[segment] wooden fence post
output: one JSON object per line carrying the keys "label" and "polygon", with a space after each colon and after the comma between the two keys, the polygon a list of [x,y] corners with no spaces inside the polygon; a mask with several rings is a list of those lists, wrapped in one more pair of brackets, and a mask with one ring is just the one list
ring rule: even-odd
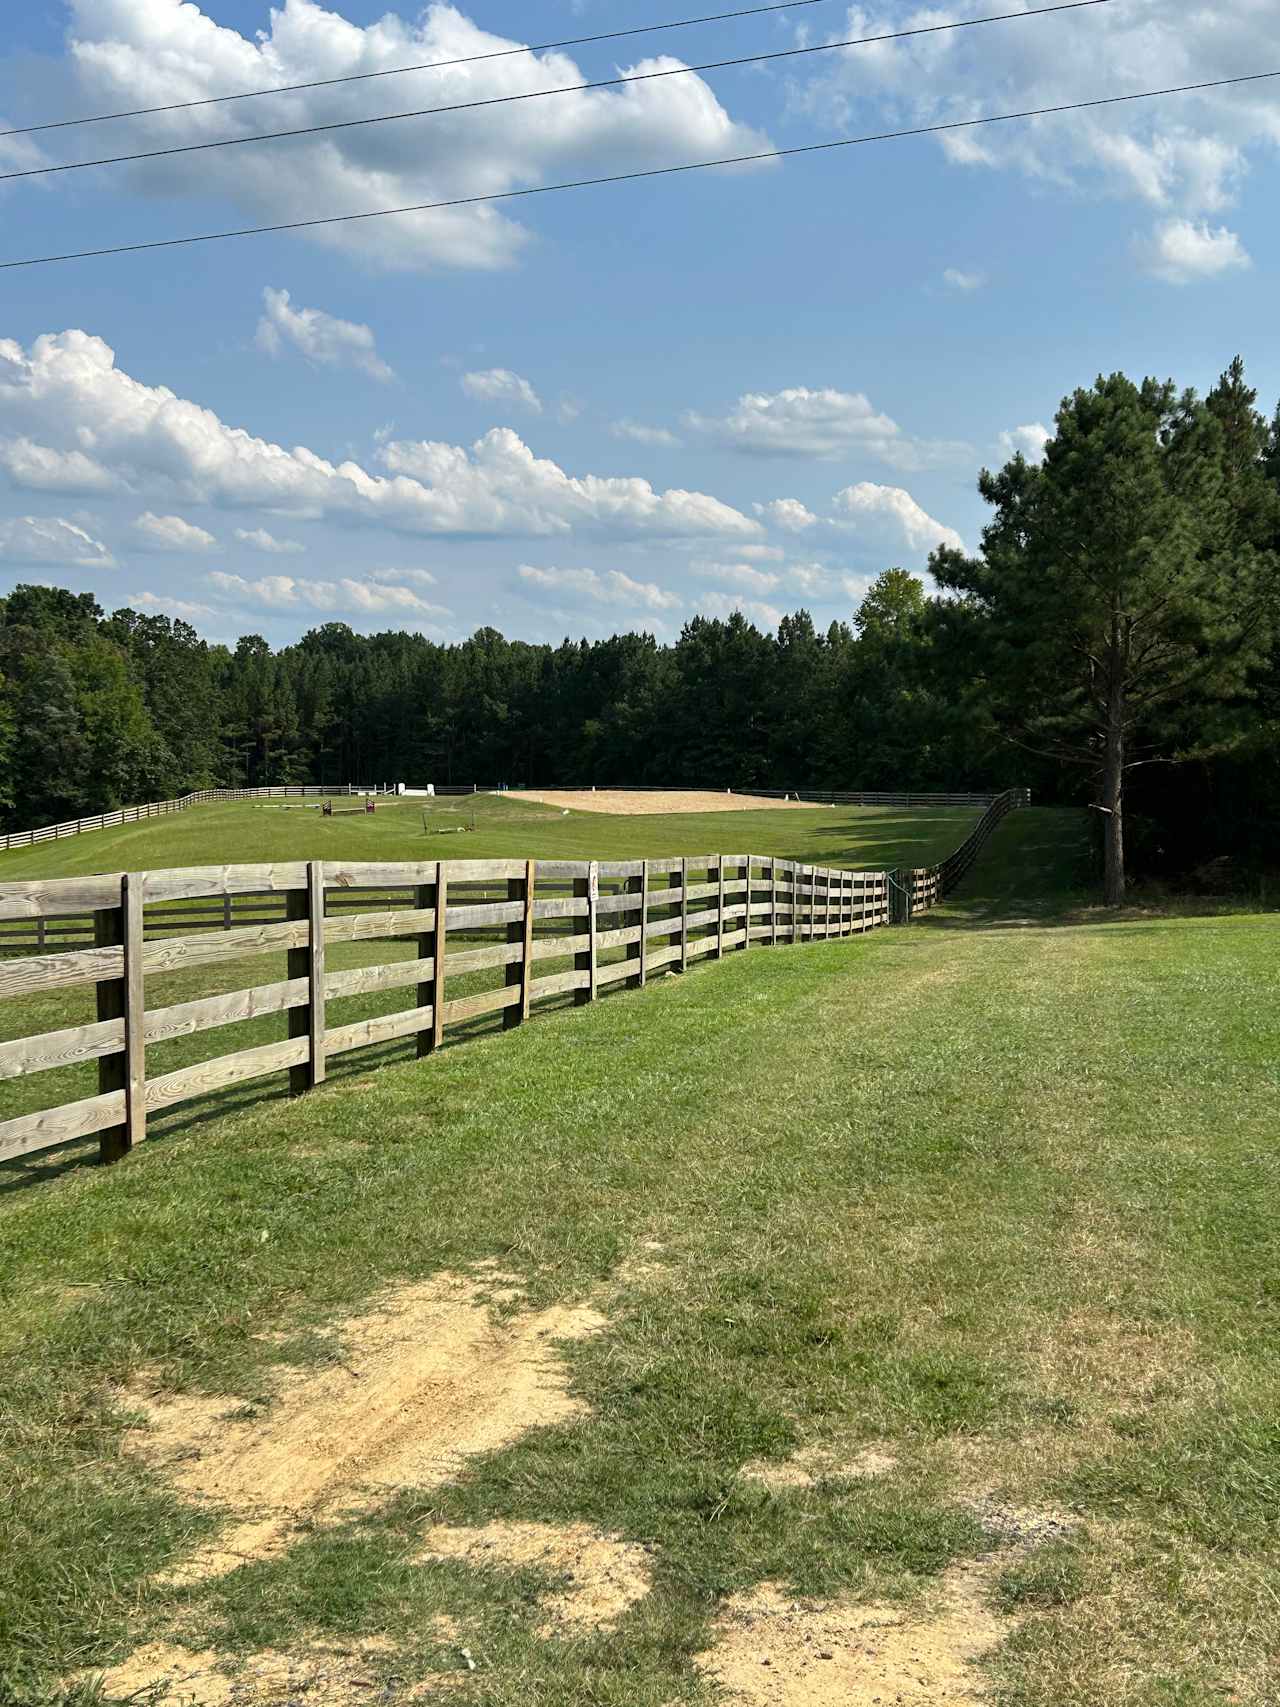
{"label": "wooden fence post", "polygon": [[325,889],[323,860],[308,861],[308,910],[310,926],[309,999],[307,1010],[309,1023],[311,1086],[323,1083],[326,1077],[326,998]]}
{"label": "wooden fence post", "polygon": [[[324,1079],[323,1034],[324,1025],[323,1000],[324,928],[322,880],[319,885],[317,918],[317,879],[323,868],[319,862],[309,862],[305,885],[286,891],[286,920],[308,922],[308,939],[305,945],[287,950],[287,976],[291,979],[306,978],[309,992],[307,1004],[288,1009],[288,1037],[309,1039],[307,1060],[289,1067],[290,1095],[301,1095]],[[320,1013],[315,1015],[317,988],[320,994]],[[319,981],[314,972],[319,957]]]}
{"label": "wooden fence post", "polygon": [[[418,960],[432,959],[432,979],[419,982],[416,988],[416,1006],[422,1008],[434,1005],[435,945],[435,926],[430,930],[419,934],[415,940]],[[437,863],[435,884],[416,886],[414,893],[414,906],[416,910],[436,909],[441,867]],[[429,1027],[416,1032],[416,1054],[420,1059],[431,1052],[434,1041],[433,1029]]]}
{"label": "wooden fence post", "polygon": [[574,896],[587,899],[587,932],[589,941],[587,950],[575,956],[575,969],[588,973],[588,982],[585,989],[580,988],[574,991],[574,1003],[578,1006],[587,1004],[596,1000],[597,978],[597,917],[599,884],[598,861],[589,861],[587,878],[574,880]]}
{"label": "wooden fence post", "polygon": [[717,935],[715,957],[718,960],[723,958],[724,948],[726,897],[725,888],[725,855],[718,855],[718,874]]}
{"label": "wooden fence post", "polygon": [[[640,935],[637,943],[628,948],[628,958],[638,961],[635,974],[627,979],[627,988],[643,988],[646,980],[645,965],[647,946],[648,880],[648,860],[643,860],[641,874],[627,880],[627,892],[640,897],[638,924]],[[636,916],[634,911],[626,916],[634,921]]]}
{"label": "wooden fence post", "polygon": [[[124,883],[121,879],[121,906],[94,911],[94,946],[101,948],[124,947]],[[126,980],[122,977],[118,979],[99,980],[96,985],[96,1016],[99,1021],[125,1018]],[[98,1092],[104,1094],[127,1089],[127,1052],[123,1049],[118,1052],[100,1057],[98,1063]],[[117,1161],[129,1152],[129,1129],[127,1118],[125,1123],[102,1131],[99,1140],[100,1159],[104,1164]]]}
{"label": "wooden fence post", "polygon": [[770,896],[770,946],[776,946],[778,941],[778,863],[777,856],[772,856],[771,861]]}
{"label": "wooden fence post", "polygon": [[419,1049],[421,1053],[433,1051],[441,1045],[444,1027],[447,931],[448,878],[445,864],[438,861],[436,868],[435,901],[435,921],[432,937],[433,976],[431,985],[432,1025],[428,1050]]}
{"label": "wooden fence post", "polygon": [[682,855],[680,877],[681,883],[680,920],[679,944],[680,950],[679,969],[682,973],[688,970],[688,901],[687,897],[688,877],[688,858]]}
{"label": "wooden fence post", "polygon": [[508,880],[508,899],[523,901],[522,918],[507,925],[507,940],[509,944],[519,943],[523,946],[520,960],[508,964],[506,970],[506,986],[521,988],[521,1001],[503,1010],[502,1029],[510,1029],[521,1024],[528,1018],[533,954],[534,896],[536,877],[536,862],[531,859],[526,861],[525,877]]}
{"label": "wooden fence post", "polygon": [[143,969],[145,874],[125,874],[122,878],[122,898],[124,967],[125,1075],[126,1109],[126,1148],[131,1148],[146,1137],[145,1000],[144,973]]}

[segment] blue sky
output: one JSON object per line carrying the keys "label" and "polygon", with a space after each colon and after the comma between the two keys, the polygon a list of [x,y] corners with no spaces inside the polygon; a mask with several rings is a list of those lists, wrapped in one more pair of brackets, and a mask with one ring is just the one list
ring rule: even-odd
{"label": "blue sky", "polygon": [[[1033,454],[1063,392],[1117,366],[1206,388],[1238,350],[1269,411],[1280,394],[1275,304],[1280,245],[1280,82],[1081,115],[534,199],[491,207],[0,274],[0,590],[32,578],[187,617],[212,639],[259,631],[280,644],[326,619],[459,638],[484,622],[532,640],[646,627],[669,639],[692,614],[741,607],[763,626],[803,604],[822,622],[849,616],[869,578],[892,563],[919,570],[939,538],[975,544],[983,518],[974,476],[1018,445]],[[613,90],[0,186],[0,258],[471,194],[1280,67],[1280,10],[1268,0],[1226,0],[1210,10],[1158,0],[1115,0],[1083,11]],[[0,91],[3,126],[368,70],[698,13],[678,0],[436,6],[225,0],[50,0],[6,20]],[[791,13],[173,115],[0,141],[0,170],[538,88],[660,63],[688,63],[979,15],[988,7],[853,6],[826,0]]]}

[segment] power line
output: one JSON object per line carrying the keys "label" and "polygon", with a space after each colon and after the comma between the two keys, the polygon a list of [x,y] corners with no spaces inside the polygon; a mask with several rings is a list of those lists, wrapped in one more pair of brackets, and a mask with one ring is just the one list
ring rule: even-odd
{"label": "power line", "polygon": [[44,131],[194,109],[225,103],[380,79],[422,71],[443,69],[517,56],[593,44],[624,38],[785,11],[825,3],[829,0],[778,0],[774,3],[679,20],[625,28],[597,34],[528,46],[518,46],[469,56],[273,87],[117,112],[51,121],[0,131],[0,137],[31,134]]}
{"label": "power line", "polygon": [[405,206],[162,239],[0,262],[0,271],[292,231],[532,197],[570,190],[694,172],[706,169],[793,157],[885,141],[930,135],[1233,86],[1280,78],[1280,69],[1189,84],[883,132],[755,153],[462,197]]}
{"label": "power line", "polygon": [[306,136],[460,112],[578,92],[590,91],[774,61],[946,32],[1108,4],[1111,0],[1061,0],[1057,3],[1033,9],[910,28],[874,36],[811,45],[569,85],[472,100],[425,109],[335,121],[284,130],[153,149],[115,156],[55,164],[0,173],[0,182]]}

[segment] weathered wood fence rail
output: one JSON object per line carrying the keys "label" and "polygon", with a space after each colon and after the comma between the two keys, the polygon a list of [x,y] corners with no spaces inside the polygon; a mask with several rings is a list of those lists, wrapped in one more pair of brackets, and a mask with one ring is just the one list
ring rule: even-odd
{"label": "weathered wood fence rail", "polygon": [[[0,1042],[0,1080],[96,1061],[97,1094],[0,1121],[0,1162],[98,1133],[103,1160],[116,1160],[144,1137],[149,1113],[240,1083],[287,1070],[294,1094],[323,1082],[329,1060],[353,1049],[413,1036],[420,1056],[437,1048],[447,1026],[501,1013],[504,1027],[521,1024],[535,1004],[558,998],[588,1004],[608,987],[642,987],[653,972],[684,971],[695,961],[737,950],[851,937],[890,922],[890,874],[818,867],[766,856],[738,854],[635,861],[496,860],[385,864],[321,861],[183,869],[0,883],[0,921],[62,921],[89,913],[94,919],[94,947],[0,959],[0,998],[38,1000],[55,991],[91,986],[95,1020]],[[148,1006],[147,982],[152,976],[232,963],[274,952],[286,954],[285,979],[162,1006]],[[286,1014],[288,1037],[154,1075],[148,1071],[148,1047],[221,1026]],[[925,908],[945,894],[1001,817],[1025,797],[1012,790],[990,807],[972,836],[943,865],[908,875]],[[409,1007],[337,1026],[327,1022],[327,1003],[373,991],[412,989]],[[408,938],[411,958],[330,969],[325,952],[334,945]],[[232,925],[192,934],[179,908],[208,902],[232,912]],[[483,972],[501,984],[449,998],[448,983]],[[274,901],[273,916],[246,921],[236,906]]]}

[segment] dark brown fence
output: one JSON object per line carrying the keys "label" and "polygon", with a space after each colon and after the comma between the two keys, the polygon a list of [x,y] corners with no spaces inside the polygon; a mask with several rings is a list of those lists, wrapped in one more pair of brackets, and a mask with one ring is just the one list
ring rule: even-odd
{"label": "dark brown fence", "polygon": [[928,910],[952,893],[980,854],[994,830],[1009,812],[1030,804],[1030,790],[1010,789],[991,799],[979,821],[965,841],[938,863],[924,868],[902,868],[890,873],[890,910],[892,923],[908,922],[914,913]]}

